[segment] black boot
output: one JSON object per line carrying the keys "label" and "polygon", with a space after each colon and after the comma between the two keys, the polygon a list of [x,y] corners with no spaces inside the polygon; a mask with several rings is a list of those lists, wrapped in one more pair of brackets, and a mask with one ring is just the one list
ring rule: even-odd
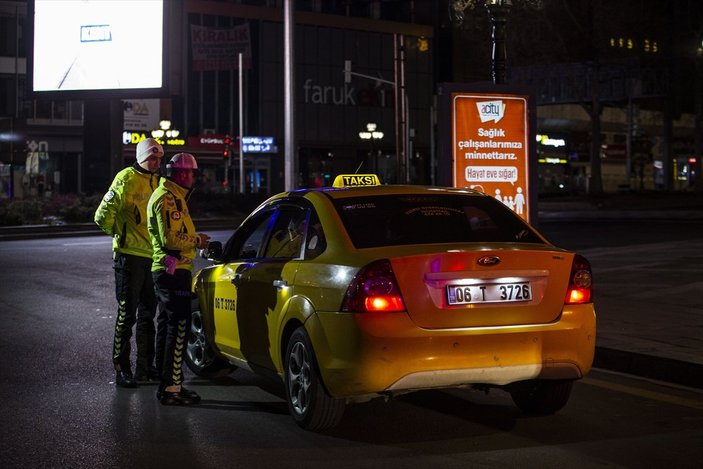
{"label": "black boot", "polygon": [[[199,395],[195,392],[185,388],[184,386],[181,386],[181,390],[179,393],[185,396],[189,397],[195,401],[194,403],[198,403],[201,399]],[[162,384],[158,389],[156,394],[157,400],[161,401],[167,392],[163,391],[164,387]]]}
{"label": "black boot", "polygon": [[162,405],[191,405],[196,404],[200,402],[200,397],[195,393],[191,391],[187,392],[187,393],[182,390],[177,392],[162,391],[160,401]]}
{"label": "black boot", "polygon": [[146,383],[150,382],[154,383],[160,381],[160,374],[155,366],[151,366],[146,370],[138,370],[135,376],[136,381],[141,383],[142,382]]}
{"label": "black boot", "polygon": [[116,370],[116,377],[115,381],[117,386],[127,388],[137,388],[137,383],[132,374],[130,370],[124,370]]}

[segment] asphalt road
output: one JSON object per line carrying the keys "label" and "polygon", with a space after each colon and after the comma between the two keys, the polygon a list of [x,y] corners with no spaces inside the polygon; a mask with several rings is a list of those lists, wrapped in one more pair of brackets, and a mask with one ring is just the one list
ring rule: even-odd
{"label": "asphalt road", "polygon": [[[0,463],[4,468],[25,467],[357,467],[699,467],[703,452],[703,393],[694,390],[597,370],[576,384],[569,404],[557,416],[523,417],[506,394],[495,390],[487,395],[473,390],[432,391],[408,395],[388,403],[379,400],[349,407],[340,427],[321,435],[300,430],[288,415],[281,386],[241,370],[211,383],[188,375],[189,386],[203,395],[202,405],[190,408],[163,407],[154,399],[155,385],[132,390],[116,389],[109,356],[115,308],[109,239],[101,235],[69,238],[1,242],[0,251],[0,315],[4,326],[0,331],[0,423]],[[553,239],[569,232],[558,227],[541,227]],[[221,239],[227,236],[219,231],[215,237]],[[575,245],[590,243],[571,239]]]}
{"label": "asphalt road", "polygon": [[568,249],[579,251],[588,249],[647,244],[703,239],[703,220],[667,219],[658,220],[633,218],[618,220],[590,220],[586,219],[565,221],[553,220],[540,222],[539,229],[553,244]]}

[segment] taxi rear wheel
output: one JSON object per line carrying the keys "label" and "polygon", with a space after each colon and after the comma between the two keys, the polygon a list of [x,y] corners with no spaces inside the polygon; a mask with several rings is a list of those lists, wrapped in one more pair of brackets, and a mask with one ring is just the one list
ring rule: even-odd
{"label": "taxi rear wheel", "polygon": [[306,430],[318,431],[334,427],[338,424],[342,417],[345,406],[344,401],[330,397],[324,388],[319,375],[315,355],[308,336],[304,328],[300,326],[292,335],[287,345],[285,359],[285,379],[287,400],[290,412],[297,424]]}
{"label": "taxi rear wheel", "polygon": [[541,381],[532,381],[519,388],[510,391],[511,396],[517,407],[525,413],[530,414],[548,415],[557,412],[565,406],[569,399],[574,381],[555,381],[543,380]]}
{"label": "taxi rear wheel", "polygon": [[216,355],[205,331],[201,312],[198,300],[193,300],[191,309],[192,315],[190,334],[186,348],[186,354],[185,361],[189,367],[196,375],[207,378],[227,375],[233,371],[234,367]]}

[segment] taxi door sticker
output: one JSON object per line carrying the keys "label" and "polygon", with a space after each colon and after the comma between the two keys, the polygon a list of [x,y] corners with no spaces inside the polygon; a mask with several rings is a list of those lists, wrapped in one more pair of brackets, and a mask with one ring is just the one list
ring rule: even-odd
{"label": "taxi door sticker", "polygon": [[214,289],[213,296],[213,313],[215,340],[221,349],[227,353],[237,357],[241,358],[240,348],[239,327],[237,315],[238,292],[237,287],[233,284],[236,274],[238,264],[225,264],[224,266],[216,267],[214,271],[215,282],[213,284]]}
{"label": "taxi door sticker", "polygon": [[455,187],[476,189],[492,196],[502,202],[522,218],[529,222],[528,184],[529,180],[528,111],[527,96],[452,93],[452,121],[453,175]]}

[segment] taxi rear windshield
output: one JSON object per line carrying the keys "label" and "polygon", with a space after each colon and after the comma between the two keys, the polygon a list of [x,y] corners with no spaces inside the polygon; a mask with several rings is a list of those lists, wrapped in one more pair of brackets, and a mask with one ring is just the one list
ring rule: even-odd
{"label": "taxi rear windshield", "polygon": [[399,245],[476,242],[501,242],[544,243],[542,239],[525,223],[500,202],[491,198],[465,195],[411,195],[403,194],[337,199],[333,203],[350,237],[356,248],[366,248]]}

